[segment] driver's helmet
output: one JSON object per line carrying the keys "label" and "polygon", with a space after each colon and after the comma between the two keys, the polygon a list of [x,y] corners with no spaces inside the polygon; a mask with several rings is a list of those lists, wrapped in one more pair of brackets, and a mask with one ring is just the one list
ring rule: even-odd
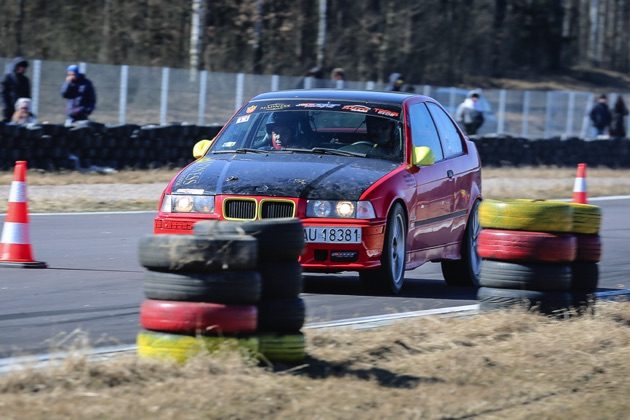
{"label": "driver's helmet", "polygon": [[290,128],[292,132],[297,125],[297,121],[290,111],[284,111],[282,112],[273,112],[269,117],[266,122],[266,130],[268,134],[271,134],[272,128],[275,126],[280,126]]}
{"label": "driver's helmet", "polygon": [[395,122],[387,118],[368,115],[365,118],[365,120],[367,133],[372,141],[379,145],[384,145],[390,143],[392,140],[393,130]]}

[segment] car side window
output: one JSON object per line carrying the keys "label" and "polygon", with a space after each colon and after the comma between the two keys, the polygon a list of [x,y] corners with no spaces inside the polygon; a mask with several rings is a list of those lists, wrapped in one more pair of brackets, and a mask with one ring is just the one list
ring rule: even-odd
{"label": "car side window", "polygon": [[413,146],[427,146],[431,148],[436,161],[442,160],[444,156],[437,131],[434,123],[424,103],[411,104],[409,108],[412,139]]}
{"label": "car side window", "polygon": [[462,140],[453,122],[443,110],[438,106],[432,103],[428,103],[427,105],[436,123],[440,137],[444,150],[444,154],[446,158],[457,156],[463,154],[463,149]]}

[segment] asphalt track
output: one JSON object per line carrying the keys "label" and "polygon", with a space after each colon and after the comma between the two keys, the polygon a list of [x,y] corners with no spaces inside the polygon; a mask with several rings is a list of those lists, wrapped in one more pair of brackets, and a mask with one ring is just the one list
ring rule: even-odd
{"label": "asphalt track", "polygon": [[[0,268],[0,358],[47,352],[64,346],[82,330],[89,338],[93,347],[133,345],[138,329],[139,307],[143,299],[142,282],[144,270],[137,262],[137,246],[139,238],[151,232],[153,212],[134,213],[31,214],[31,240],[36,260],[48,262],[48,269]],[[332,275],[306,275],[304,299],[307,303],[307,324],[332,322],[351,318],[376,316],[451,307],[466,306],[476,303],[474,290],[465,288],[449,288],[444,284],[438,264],[428,264],[407,273],[405,286],[399,296],[382,297],[365,295],[355,273],[344,273]],[[600,291],[630,289],[630,222],[627,216],[630,205],[630,197],[590,201],[602,207],[604,216],[602,225],[603,255],[600,265]]]}

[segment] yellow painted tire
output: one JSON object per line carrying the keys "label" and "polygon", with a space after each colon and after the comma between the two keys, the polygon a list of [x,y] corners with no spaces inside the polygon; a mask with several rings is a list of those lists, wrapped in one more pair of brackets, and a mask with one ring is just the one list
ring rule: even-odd
{"label": "yellow painted tire", "polygon": [[294,363],[303,361],[306,356],[305,341],[303,334],[289,334],[285,335],[265,334],[259,336],[259,346],[260,352],[264,358],[271,362],[279,362]]}
{"label": "yellow painted tire", "polygon": [[573,209],[573,224],[572,233],[590,234],[595,234],[599,233],[602,215],[600,206],[576,203],[568,203]]}
{"label": "yellow painted tire", "polygon": [[197,355],[202,352],[211,353],[224,348],[243,351],[253,356],[258,353],[259,345],[257,337],[236,338],[232,337],[193,336],[147,331],[140,331],[137,336],[137,348],[138,356],[142,358],[161,359],[169,359],[180,363],[184,363],[192,357]]}
{"label": "yellow painted tire", "polygon": [[519,199],[497,200],[486,199],[482,201],[479,210],[479,219],[482,227],[487,228],[544,232],[571,232],[573,220],[573,208],[567,203],[555,201]]}

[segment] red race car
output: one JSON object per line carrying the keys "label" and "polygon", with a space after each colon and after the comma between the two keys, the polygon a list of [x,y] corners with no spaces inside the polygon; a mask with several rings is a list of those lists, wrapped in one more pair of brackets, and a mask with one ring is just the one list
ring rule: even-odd
{"label": "red race car", "polygon": [[358,271],[361,279],[370,289],[398,294],[403,284],[404,272],[429,261],[441,263],[445,280],[450,285],[477,285],[480,261],[475,249],[479,228],[477,210],[481,195],[480,160],[475,146],[463,133],[441,105],[431,98],[419,95],[394,92],[331,90],[295,90],[266,93],[254,97],[235,114],[212,141],[204,140],[196,144],[193,154],[197,159],[177,174],[165,189],[154,224],[155,234],[190,234],[195,222],[208,219],[245,221],[269,218],[297,217],[303,222],[306,250],[300,258],[303,270],[313,272]]}

